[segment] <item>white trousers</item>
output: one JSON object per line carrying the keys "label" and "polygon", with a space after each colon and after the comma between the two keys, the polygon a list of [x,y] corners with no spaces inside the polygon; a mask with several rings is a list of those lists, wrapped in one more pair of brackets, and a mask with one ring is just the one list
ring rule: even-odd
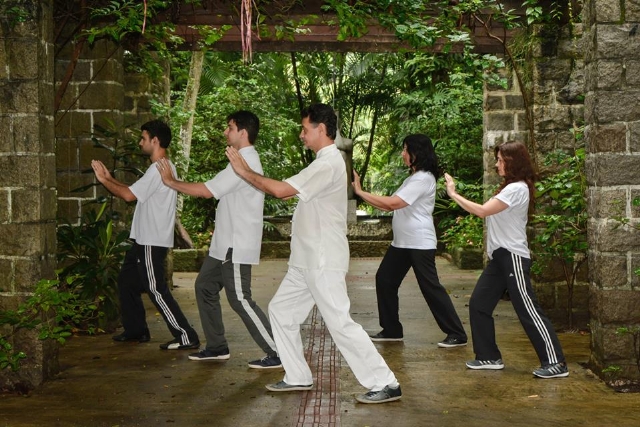
{"label": "white trousers", "polygon": [[288,271],[269,305],[269,315],[276,346],[285,371],[284,381],[289,384],[298,385],[308,385],[313,383],[313,377],[310,368],[305,359],[300,327],[307,318],[315,303],[336,345],[357,379],[365,387],[373,391],[381,390],[386,386],[396,387],[398,383],[394,375],[362,327],[350,317],[350,302],[347,292],[344,272],[317,270],[306,270],[293,267],[289,267]]}

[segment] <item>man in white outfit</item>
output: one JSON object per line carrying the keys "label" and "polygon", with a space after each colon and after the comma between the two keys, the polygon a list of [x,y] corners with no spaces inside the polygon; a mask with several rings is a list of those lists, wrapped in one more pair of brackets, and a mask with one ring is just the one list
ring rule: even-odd
{"label": "man in white outfit", "polygon": [[[91,165],[99,182],[114,195],[128,202],[137,201],[131,226],[130,237],[133,242],[132,247],[126,253],[118,279],[118,288],[122,323],[124,330],[121,334],[113,336],[113,340],[119,342],[146,342],[150,340],[141,293],[146,292],[165,321],[174,339],[159,346],[164,350],[177,350],[198,348],[200,343],[196,332],[184,315],[166,283],[164,262],[169,248],[174,246],[174,227],[177,193],[163,184],[156,163],[167,155],[167,149],[171,141],[171,130],[167,124],[159,120],[153,120],[141,125],[142,134],[139,144],[142,152],[150,157],[152,163],[142,177],[130,186],[114,178],[104,164],[98,160],[92,160]],[[175,172],[175,166],[168,160],[165,166]]]}
{"label": "man in white outfit", "polygon": [[315,104],[302,111],[302,129],[300,137],[306,147],[316,152],[316,159],[298,174],[283,181],[272,180],[253,171],[234,148],[227,147],[227,155],[234,170],[245,180],[264,192],[283,199],[297,196],[299,200],[293,218],[289,269],[269,306],[269,314],[277,349],[285,372],[284,380],[266,387],[271,391],[310,390],[313,385],[312,373],[305,359],[300,327],[316,304],[334,341],[360,383],[371,391],[355,397],[361,403],[382,403],[401,399],[401,389],[394,375],[362,327],[350,317],[350,304],[345,279],[349,262],[349,250],[346,236],[347,194],[347,180],[345,162],[334,143],[337,127],[337,116],[329,105]]}
{"label": "man in white outfit", "polygon": [[[263,358],[249,362],[249,367],[256,369],[273,369],[282,367],[278,357],[268,318],[252,298],[251,285],[251,268],[259,263],[263,225],[264,194],[240,178],[229,165],[205,183],[191,183],[177,180],[162,158],[158,163],[163,182],[169,187],[190,196],[209,198],[215,197],[219,202],[216,210],[215,227],[208,256],[204,261],[195,283],[196,298],[206,342],[205,348],[188,356],[190,360],[201,361],[217,360],[222,361],[231,358],[225,331],[219,294],[224,288],[230,306],[240,317],[254,340],[266,354]],[[253,169],[261,173],[262,167],[259,155],[254,146],[259,130],[259,118],[251,112],[241,109],[227,116],[227,127],[224,133],[228,146],[234,147]]]}

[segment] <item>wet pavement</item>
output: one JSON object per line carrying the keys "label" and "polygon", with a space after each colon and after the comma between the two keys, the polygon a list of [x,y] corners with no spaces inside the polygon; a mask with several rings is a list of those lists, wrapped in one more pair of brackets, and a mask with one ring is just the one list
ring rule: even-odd
{"label": "wet pavement", "polygon": [[[583,367],[589,356],[589,335],[577,333],[559,333],[570,371],[569,378],[546,380],[533,378],[531,372],[539,362],[508,301],[499,303],[496,312],[497,337],[506,367],[501,371],[473,371],[465,369],[464,362],[474,357],[471,346],[443,350],[435,345],[443,338],[410,272],[400,291],[401,318],[405,332],[404,343],[375,343],[402,385],[403,400],[381,405],[356,404],[353,396],[364,391],[335,349],[317,314],[311,316],[303,328],[307,344],[307,355],[317,375],[314,390],[309,392],[270,393],[263,386],[282,379],[283,371],[260,371],[247,368],[247,362],[263,356],[238,317],[223,300],[226,332],[232,358],[225,362],[190,361],[186,358],[190,351],[161,351],[157,346],[171,338],[161,318],[147,299],[151,341],[145,344],[112,342],[111,335],[72,338],[60,351],[61,374],[27,396],[0,395],[0,426],[219,426],[223,427],[266,426],[394,426],[569,426],[573,427],[640,426],[640,394],[619,394],[608,388]],[[379,332],[374,281],[380,258],[352,259],[348,282],[352,303],[352,317],[368,331]],[[437,259],[441,280],[451,293],[456,308],[469,333],[467,302],[479,271],[460,271],[444,259]],[[255,299],[264,310],[286,270],[286,260],[264,260],[254,270],[253,289]],[[174,294],[197,330],[201,330],[192,288],[196,273],[176,273]]]}

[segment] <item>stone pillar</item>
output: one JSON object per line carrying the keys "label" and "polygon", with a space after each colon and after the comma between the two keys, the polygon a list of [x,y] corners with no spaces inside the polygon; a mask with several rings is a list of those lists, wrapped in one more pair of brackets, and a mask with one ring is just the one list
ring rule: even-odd
{"label": "stone pillar", "polygon": [[[24,17],[24,22],[16,22],[4,6],[0,3],[0,91],[3,97],[0,106],[0,209],[0,310],[14,308],[31,294],[37,282],[43,278],[55,279],[56,254],[56,189],[53,111],[53,0],[23,0],[17,4]],[[23,330],[12,336],[11,340],[15,351],[24,351],[27,355],[16,374],[7,369],[0,371],[0,389],[11,388],[29,389],[38,385],[58,369],[57,348],[53,342],[38,340],[36,332]],[[4,327],[2,334],[12,334]]]}
{"label": "stone pillar", "polygon": [[[584,147],[584,140],[575,136],[584,126],[584,49],[583,24],[569,22],[561,27],[538,27],[534,33],[539,40],[532,52],[532,87],[535,151],[539,175],[543,178],[558,171],[555,165],[547,166],[544,161],[550,152],[561,151],[572,154],[578,149]],[[568,290],[565,274],[559,260],[549,260],[545,265],[544,271],[534,278],[537,297],[549,316],[558,323],[566,324]],[[588,303],[587,262],[580,267],[573,291],[573,318],[578,327],[586,327],[588,320]]]}
{"label": "stone pillar", "polygon": [[618,327],[640,329],[640,279],[633,271],[640,267],[640,209],[631,202],[640,197],[640,43],[640,5],[637,1],[603,0],[586,0],[584,18],[586,39],[585,108],[589,218],[588,230],[590,275],[590,305],[592,341],[591,366],[598,372],[614,364],[622,369],[620,375],[625,378],[640,378],[632,335],[616,335]]}

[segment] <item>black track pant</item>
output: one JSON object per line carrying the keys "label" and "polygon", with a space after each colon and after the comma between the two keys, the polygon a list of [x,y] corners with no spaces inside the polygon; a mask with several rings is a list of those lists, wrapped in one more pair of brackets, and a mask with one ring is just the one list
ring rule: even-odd
{"label": "black track pant", "polygon": [[550,321],[543,312],[538,303],[532,288],[530,278],[530,270],[531,260],[514,254],[503,248],[499,248],[492,253],[492,259],[481,274],[470,299],[469,308],[473,345],[477,360],[495,360],[501,358],[501,354],[496,343],[494,319],[492,314],[504,291],[508,290],[511,301],[518,317],[526,333],[534,347],[542,366],[558,363],[565,361],[559,340]]}
{"label": "black track pant", "polygon": [[413,268],[420,289],[440,329],[449,337],[467,339],[465,331],[452,303],[451,299],[445,288],[440,284],[435,263],[435,250],[406,249],[389,246],[376,274],[376,288],[380,325],[383,329],[384,335],[391,337],[403,337],[403,328],[399,318],[399,301],[398,294],[399,288],[409,269]]}
{"label": "black track pant", "polygon": [[143,334],[148,330],[141,294],[146,291],[165,321],[172,335],[183,344],[199,341],[196,332],[189,323],[171,293],[166,283],[164,263],[168,249],[163,247],[141,245],[134,243],[132,247],[126,254],[118,279],[118,283],[122,322],[126,336],[138,336]]}

